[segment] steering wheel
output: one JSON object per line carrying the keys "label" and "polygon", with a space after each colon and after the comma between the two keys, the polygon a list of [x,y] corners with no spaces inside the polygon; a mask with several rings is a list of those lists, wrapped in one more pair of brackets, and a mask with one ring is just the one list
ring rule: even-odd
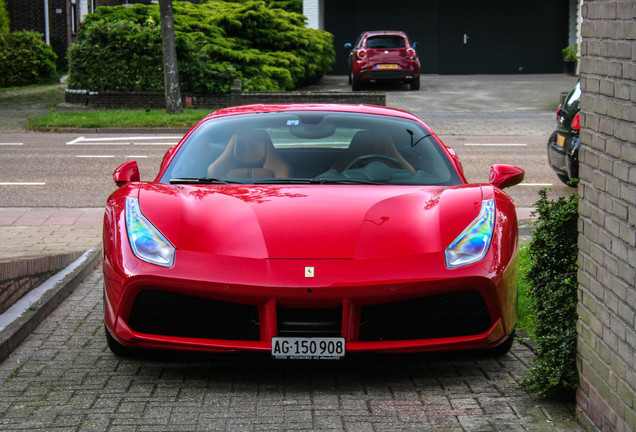
{"label": "steering wheel", "polygon": [[364,164],[365,165],[369,163],[373,160],[378,160],[382,162],[391,167],[399,169],[406,169],[403,163],[398,159],[387,155],[379,154],[368,154],[359,156],[354,159],[346,166],[345,170],[348,170],[360,165]]}

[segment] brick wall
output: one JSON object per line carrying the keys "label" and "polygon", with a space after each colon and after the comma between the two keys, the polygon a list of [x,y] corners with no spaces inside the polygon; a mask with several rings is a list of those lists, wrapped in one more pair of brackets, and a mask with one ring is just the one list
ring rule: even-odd
{"label": "brick wall", "polygon": [[584,0],[582,11],[583,17],[580,72],[582,85],[581,116],[582,121],[580,163],[579,281],[578,366],[581,386],[577,393],[577,414],[588,430],[617,431],[633,431],[636,427],[636,378],[635,367],[636,329],[636,78],[636,1]]}
{"label": "brick wall", "polygon": [[0,261],[0,314],[5,311],[18,300],[32,289],[37,287],[54,274],[66,267],[80,256],[80,252],[69,253],[17,259],[13,260]]}
{"label": "brick wall", "polygon": [[[272,103],[335,103],[366,104],[386,106],[386,94],[382,92],[324,92],[302,91],[280,92],[243,92],[239,91],[221,95],[198,96],[183,94],[183,106],[197,108],[214,109],[247,104]],[[65,103],[78,104],[95,107],[112,108],[141,108],[160,109],[165,108],[165,95],[161,92],[88,92],[84,90],[67,89],[65,96]]]}
{"label": "brick wall", "polygon": [[[71,5],[70,0],[48,0],[49,43],[53,50],[58,56],[58,67],[62,69],[66,68],[66,57],[69,46],[76,40],[76,36],[71,32]],[[45,34],[45,21],[46,17],[43,0],[7,0],[6,3],[10,21],[10,31],[33,30]]]}

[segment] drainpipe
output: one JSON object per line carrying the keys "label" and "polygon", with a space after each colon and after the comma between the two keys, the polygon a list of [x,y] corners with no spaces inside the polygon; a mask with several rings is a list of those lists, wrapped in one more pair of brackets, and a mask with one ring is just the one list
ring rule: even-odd
{"label": "drainpipe", "polygon": [[49,7],[48,0],[44,0],[44,15],[45,23],[44,21],[45,27],[45,41],[47,45],[50,45],[50,39],[49,18]]}

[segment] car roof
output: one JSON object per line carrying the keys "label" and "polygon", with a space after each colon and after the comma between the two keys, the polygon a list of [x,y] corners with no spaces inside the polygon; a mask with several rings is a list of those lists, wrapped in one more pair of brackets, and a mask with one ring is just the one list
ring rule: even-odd
{"label": "car roof", "polygon": [[368,38],[366,37],[381,35],[397,36],[401,36],[407,38],[408,40],[408,38],[405,32],[401,31],[389,30],[377,30],[375,31],[366,31],[362,33],[363,37]]}
{"label": "car roof", "polygon": [[203,120],[207,119],[232,115],[259,113],[266,113],[292,111],[323,111],[340,112],[359,113],[383,115],[403,118],[415,120],[419,122],[422,121],[410,113],[399,109],[373,105],[361,104],[339,104],[319,103],[317,104],[293,103],[287,104],[257,104],[237,106],[225,108],[215,111],[208,115]]}

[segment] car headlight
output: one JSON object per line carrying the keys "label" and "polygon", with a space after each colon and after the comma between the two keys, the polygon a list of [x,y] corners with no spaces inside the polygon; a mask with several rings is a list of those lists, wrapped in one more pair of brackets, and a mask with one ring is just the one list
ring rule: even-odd
{"label": "car headlight", "polygon": [[446,266],[450,269],[456,268],[477,262],[483,258],[487,253],[492,239],[495,216],[495,204],[494,199],[490,199],[482,201],[481,211],[476,219],[446,248],[445,253]]}
{"label": "car headlight", "polygon": [[141,260],[164,267],[171,267],[174,262],[175,249],[169,242],[150,222],[141,212],[138,199],[128,197],[126,200],[126,211],[125,215],[128,237],[131,248],[135,255]]}

